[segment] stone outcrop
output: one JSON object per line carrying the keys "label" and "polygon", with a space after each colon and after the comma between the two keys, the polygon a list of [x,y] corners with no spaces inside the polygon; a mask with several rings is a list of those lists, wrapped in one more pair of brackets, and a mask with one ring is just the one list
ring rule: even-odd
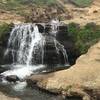
{"label": "stone outcrop", "polygon": [[9,75],[11,76],[7,76],[6,79],[8,82],[14,82],[14,83],[20,80],[16,75]]}
{"label": "stone outcrop", "polygon": [[24,17],[21,16],[15,13],[9,12],[11,11],[1,10],[0,8],[0,24],[3,23],[8,23],[9,24],[10,23],[19,24],[23,22],[24,22]]}
{"label": "stone outcrop", "polygon": [[[66,18],[65,20],[67,20],[63,22],[68,23],[69,23],[73,22],[78,23],[82,25],[86,25],[85,24],[93,22],[99,25],[100,25],[100,1],[98,0],[93,0],[93,2],[90,6],[83,8],[81,8],[70,3],[67,2],[71,0],[64,0],[65,1],[67,1],[63,3],[66,8],[68,13],[71,17],[71,19],[70,20]],[[63,0],[59,0],[59,1],[63,2]],[[76,0],[72,0],[74,1]]]}
{"label": "stone outcrop", "polygon": [[31,12],[30,10],[30,14],[25,17],[26,19],[26,21],[35,23],[39,23],[48,22],[53,19],[57,18],[61,20],[62,19],[70,19],[70,17],[72,16],[68,15],[67,11],[65,12],[64,8],[61,6],[57,4],[53,4],[55,5],[48,6],[44,5],[46,6],[39,6],[35,5],[33,6]]}
{"label": "stone outcrop", "polygon": [[10,97],[9,97],[1,92],[0,93],[0,100],[19,100],[21,99]]}
{"label": "stone outcrop", "polygon": [[45,74],[38,75],[34,75],[28,78],[27,82],[32,85],[35,85],[43,89],[45,89],[51,92],[59,93],[64,95],[65,96],[80,96],[84,99],[82,100],[100,100],[100,42],[97,43],[97,44],[91,47],[88,51],[88,53],[81,56],[80,56],[76,62],[76,64],[70,68],[69,69],[56,72]]}

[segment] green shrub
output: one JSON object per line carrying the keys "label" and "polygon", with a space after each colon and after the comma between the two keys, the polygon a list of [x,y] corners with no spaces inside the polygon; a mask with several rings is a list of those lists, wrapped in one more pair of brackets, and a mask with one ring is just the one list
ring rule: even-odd
{"label": "green shrub", "polygon": [[57,3],[56,2],[56,0],[32,0],[33,3],[40,5],[45,5],[43,4],[50,5]]}
{"label": "green shrub", "polygon": [[70,0],[71,2],[78,6],[83,7],[89,6],[91,4],[93,0]]}
{"label": "green shrub", "polygon": [[77,34],[80,29],[80,28],[79,24],[73,23],[69,23],[68,26],[68,32],[69,36],[72,38],[72,41],[76,41],[77,37]]}
{"label": "green shrub", "polygon": [[29,13],[33,5],[34,8],[34,5],[43,6],[47,5],[48,6],[52,5],[56,3],[56,0],[6,0],[5,4],[3,1],[0,1],[0,9],[12,12],[13,13],[19,14],[19,15],[23,16],[27,16]]}
{"label": "green shrub", "polygon": [[71,39],[71,41],[72,39],[74,43],[76,48],[80,53],[81,54],[86,53],[89,47],[94,44],[99,40],[100,40],[100,26],[93,23],[89,23],[86,25],[82,27],[79,27],[78,24],[72,23],[71,22],[68,26],[69,35]]}
{"label": "green shrub", "polygon": [[7,33],[11,33],[10,32],[12,28],[13,24],[12,24],[2,23],[4,24],[0,24],[0,41],[1,45],[4,41],[8,41],[6,40],[9,34]]}
{"label": "green shrub", "polygon": [[31,5],[29,4],[33,5],[32,4],[42,5],[40,4],[44,5],[45,4],[50,5],[55,3],[57,1],[55,0],[7,0],[6,3],[2,3],[4,2],[0,1],[0,8],[2,8],[2,7],[9,10],[12,9],[17,9],[19,7],[25,7],[27,5]]}

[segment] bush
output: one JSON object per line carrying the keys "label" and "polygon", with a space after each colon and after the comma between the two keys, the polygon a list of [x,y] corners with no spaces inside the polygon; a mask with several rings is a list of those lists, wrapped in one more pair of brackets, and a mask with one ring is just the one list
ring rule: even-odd
{"label": "bush", "polygon": [[94,44],[99,40],[100,40],[100,26],[93,23],[89,23],[86,25],[82,27],[79,27],[78,24],[74,23],[70,23],[68,26],[69,34],[70,37],[73,41],[77,50],[81,53],[80,54],[86,53],[89,47]]}
{"label": "bush", "polygon": [[5,41],[7,44],[7,38],[8,40],[7,36],[8,37],[13,25],[14,24],[10,24],[4,23],[0,25],[0,44],[2,44],[3,45]]}
{"label": "bush", "polygon": [[80,29],[80,28],[79,24],[73,23],[69,23],[68,26],[68,34],[72,39],[72,41],[76,41],[77,37],[77,34]]}
{"label": "bush", "polygon": [[71,2],[78,6],[83,7],[89,6],[91,4],[93,0],[70,0]]}
{"label": "bush", "polygon": [[36,3],[34,4],[42,5],[47,4],[45,5],[50,5],[55,4],[56,0],[32,0],[32,2]]}

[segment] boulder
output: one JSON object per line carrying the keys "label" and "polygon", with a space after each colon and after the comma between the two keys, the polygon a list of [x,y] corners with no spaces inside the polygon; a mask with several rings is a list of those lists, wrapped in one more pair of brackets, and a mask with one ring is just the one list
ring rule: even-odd
{"label": "boulder", "polygon": [[0,73],[2,73],[6,71],[11,69],[9,65],[4,65],[6,66],[0,66]]}
{"label": "boulder", "polygon": [[1,45],[0,48],[0,65],[2,65],[4,61],[3,56],[5,55],[3,55],[5,50]]}
{"label": "boulder", "polygon": [[64,96],[78,96],[83,98],[83,100],[100,100],[100,42],[97,43],[97,44],[93,46],[88,50],[87,54],[85,54],[79,57],[75,65],[66,70],[59,71],[51,73],[38,75],[34,75],[28,78],[28,81],[32,81],[30,83],[35,82],[35,85],[43,89],[47,90],[51,92],[54,92],[62,94]]}
{"label": "boulder", "polygon": [[44,26],[41,24],[43,23],[39,24],[35,24],[38,26],[39,30],[40,33],[44,33]]}
{"label": "boulder", "polygon": [[7,76],[6,79],[7,81],[11,82],[15,82],[21,80],[15,75],[9,75],[11,76]]}
{"label": "boulder", "polygon": [[2,82],[2,79],[5,77],[2,75],[0,75],[0,82]]}
{"label": "boulder", "polygon": [[4,73],[2,72],[6,71],[6,69],[1,67],[0,68],[0,73]]}
{"label": "boulder", "polygon": [[0,100],[21,100],[21,99],[14,97],[10,97],[5,94],[1,92],[0,93]]}

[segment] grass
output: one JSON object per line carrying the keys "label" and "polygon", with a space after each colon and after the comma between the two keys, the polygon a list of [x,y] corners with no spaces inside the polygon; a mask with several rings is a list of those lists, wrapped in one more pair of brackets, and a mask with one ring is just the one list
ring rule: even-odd
{"label": "grass", "polygon": [[50,5],[56,2],[54,1],[56,0],[4,0],[7,2],[2,2],[4,1],[0,0],[0,7],[1,9],[10,10],[16,10],[17,8],[21,8],[26,6],[35,5],[33,4],[41,5],[45,5],[43,4],[47,5]]}
{"label": "grass", "polygon": [[40,4],[45,5],[43,4],[47,5],[51,5],[55,3],[57,1],[55,0],[33,0],[33,2],[39,5],[42,5]]}
{"label": "grass", "polygon": [[100,40],[100,25],[96,25],[95,23],[89,23],[82,27],[81,28],[78,24],[74,23],[70,23],[69,25],[68,23],[68,27],[69,35],[70,39],[75,43],[75,46],[80,53],[81,54],[86,53],[89,47],[91,46]]}
{"label": "grass", "polygon": [[93,0],[70,0],[71,2],[78,6],[83,7],[89,6],[91,4]]}
{"label": "grass", "polygon": [[18,14],[22,16],[25,16],[29,14],[31,10],[34,5],[34,4],[39,6],[50,5],[54,4],[56,0],[4,0],[7,2],[2,2],[4,1],[0,0],[0,8],[1,10],[10,11],[10,12]]}

